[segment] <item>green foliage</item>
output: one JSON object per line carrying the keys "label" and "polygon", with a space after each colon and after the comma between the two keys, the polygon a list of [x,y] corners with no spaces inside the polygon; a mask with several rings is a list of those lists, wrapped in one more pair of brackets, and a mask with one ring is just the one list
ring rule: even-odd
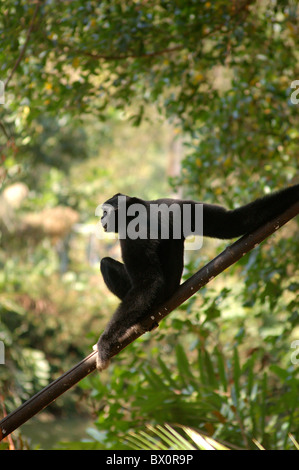
{"label": "green foliage", "polygon": [[139,450],[229,450],[228,448],[208,437],[202,435],[190,428],[182,427],[182,429],[186,435],[190,438],[190,441],[184,437],[174,429],[168,425],[163,426],[165,427],[158,426],[155,428],[148,426],[148,430],[156,437],[153,437],[148,433],[141,431],[138,433],[133,433],[128,437],[128,441],[131,442],[132,449]]}
{"label": "green foliage", "polygon": [[[33,233],[28,236],[15,237],[10,235],[5,239],[0,238],[0,339],[5,345],[5,366],[0,365],[0,377],[7,412],[12,410],[89,353],[116,304],[107,294],[99,273],[99,254],[103,256],[104,250],[113,249],[112,243],[90,242],[90,235],[79,234],[73,231],[70,236],[58,241],[47,236],[37,243]],[[5,160],[7,175],[2,189],[20,180],[31,189],[19,209],[9,211],[12,218],[35,214],[46,208],[54,208],[60,205],[71,207],[77,211],[81,222],[92,227],[99,221],[94,215],[97,205],[117,191],[143,193],[143,197],[156,198],[163,185],[167,188],[166,179],[162,185],[157,178],[165,173],[165,162],[160,158],[167,146],[168,133],[164,136],[167,125],[158,124],[150,127],[146,122],[140,125],[138,137],[133,128],[128,128],[119,112],[111,112],[110,118],[104,123],[98,123],[91,117],[86,119],[86,126],[78,128],[52,118],[43,118],[34,124],[32,139],[22,149],[22,159],[18,154]],[[79,394],[75,391],[62,397],[49,409],[57,415],[73,412]],[[140,152],[144,152],[142,171],[137,176],[127,172],[128,161],[134,167],[139,163]],[[88,256],[92,247],[94,259],[91,266]],[[85,411],[85,402],[81,401],[78,411]],[[115,170],[122,180],[114,181]],[[150,180],[153,184],[144,184]]]}
{"label": "green foliage", "polygon": [[64,357],[64,368],[68,368],[83,356],[90,341],[86,336],[82,339],[82,331],[84,327],[84,320],[81,313],[83,308],[97,308],[93,304],[94,298],[80,302],[81,292],[75,287],[80,283],[77,277],[75,285],[68,282],[67,276],[62,280],[57,276],[58,260],[54,251],[45,244],[31,255],[31,263],[24,259],[20,250],[18,260],[13,258],[4,263],[2,251],[2,269],[0,273],[0,339],[5,343],[5,365],[0,367],[1,389],[6,398],[5,402],[8,411],[13,409],[48,384],[51,379],[62,372],[61,361]]}
{"label": "green foliage", "polygon": [[[13,181],[24,181],[31,190],[20,212],[29,212],[63,204],[77,210],[83,223],[94,222],[94,208],[105,198],[120,191],[152,199],[170,191],[166,184],[164,156],[167,150],[169,129],[158,122],[153,106],[170,121],[180,142],[184,142],[184,157],[181,169],[171,181],[171,187],[187,196],[232,207],[293,182],[298,172],[298,106],[291,101],[292,84],[298,59],[298,4],[290,0],[229,2],[222,0],[211,2],[205,0],[140,2],[77,0],[71,2],[6,0],[1,3],[0,34],[1,80],[5,82],[5,104],[0,106],[0,181],[3,188]],[[298,430],[297,369],[290,359],[292,341],[298,337],[298,265],[299,253],[298,224],[293,221],[220,278],[216,279],[164,322],[159,332],[131,345],[101,382],[95,375],[82,382],[83,393],[90,394],[93,407],[98,410],[97,428],[90,431],[92,442],[68,444],[68,448],[118,448],[125,446],[123,439],[132,428],[144,429],[146,424],[181,423],[243,448],[254,448],[253,439],[266,448],[290,448],[292,444],[287,433]],[[0,300],[1,340],[5,342],[9,368],[0,368],[3,391],[12,390],[12,397],[5,400],[9,409],[45,384],[49,377],[60,373],[81,357],[96,338],[115,304],[98,285],[98,272],[88,265],[82,255],[87,245],[78,237],[73,243],[68,271],[61,275],[59,253],[48,238],[37,246],[30,240],[22,240],[22,246],[9,243],[1,246]],[[224,244],[205,243],[203,253],[187,254],[185,277],[215,255]],[[134,126],[126,129],[126,119]],[[100,246],[101,256],[107,247]]]}
{"label": "green foliage", "polygon": [[[297,6],[292,1],[258,2],[244,0],[235,4],[220,0],[213,2],[200,1],[174,2],[158,0],[149,3],[140,2],[108,1],[38,2],[34,7],[23,0],[2,2],[0,59],[3,78],[7,77],[6,96],[7,104],[2,108],[3,122],[9,128],[15,121],[17,133],[23,134],[23,143],[32,137],[27,126],[45,113],[73,120],[91,112],[101,119],[106,119],[111,107],[129,110],[132,123],[138,125],[147,113],[147,104],[155,103],[162,113],[173,119],[190,137],[191,152],[185,163],[185,170],[179,181],[189,185],[193,193],[201,189],[200,196],[214,197],[215,190],[223,193],[222,178],[230,178],[232,168],[238,168],[238,174],[244,182],[253,176],[251,170],[258,160],[263,173],[262,177],[252,179],[251,189],[291,179],[298,168],[297,150],[298,140],[298,115],[296,107],[290,100],[298,43]],[[24,56],[17,67],[13,69],[19,58],[28,35]],[[203,194],[203,181],[206,187]]]}
{"label": "green foliage", "polygon": [[[185,426],[180,426],[189,439],[181,435],[181,433],[168,425],[163,426],[165,427],[159,426],[155,427],[147,426],[148,432],[141,431],[137,433],[132,433],[128,438],[132,448],[136,450],[230,450],[230,448],[207,436],[199,433],[193,429]],[[289,437],[293,444],[295,449],[299,450],[299,444],[290,433]],[[255,440],[254,442],[258,449],[265,450],[261,444]]]}
{"label": "green foliage", "polygon": [[297,372],[292,366],[286,371],[273,364],[268,368],[261,367],[262,356],[254,351],[242,362],[236,347],[231,355],[222,353],[217,347],[210,354],[205,348],[199,348],[197,353],[187,354],[179,343],[176,348],[176,363],[168,364],[160,355],[157,359],[156,366],[145,366],[140,362],[134,366],[138,367],[138,377],[132,366],[129,370],[124,371],[123,367],[115,366],[107,387],[103,385],[98,377],[90,377],[84,380],[84,388],[92,384],[94,398],[100,401],[99,406],[103,407],[95,424],[98,430],[106,431],[96,439],[110,448],[123,448],[130,432],[144,427],[146,423],[179,423],[185,426],[190,426],[221,441],[229,442],[233,448],[255,448],[254,439],[267,449],[280,449],[293,447],[289,437],[289,432],[297,433],[295,422],[298,423],[297,394]]}
{"label": "green foliage", "polygon": [[[99,407],[98,418],[95,424],[99,431],[105,431],[95,439],[109,448],[123,448],[128,433],[142,429],[148,424],[178,423],[208,434],[217,440],[228,443],[229,448],[253,448],[257,445],[267,449],[283,449],[294,448],[290,433],[298,440],[298,366],[291,359],[292,352],[291,345],[292,338],[296,338],[298,299],[296,288],[297,266],[285,263],[278,250],[285,250],[286,239],[279,238],[276,245],[269,240],[265,246],[252,252],[249,256],[242,259],[243,278],[238,265],[225,275],[216,279],[198,295],[192,298],[161,325],[160,330],[155,335],[130,346],[122,358],[117,358],[109,376],[107,385],[103,385],[101,377],[90,377],[84,381],[84,387],[92,388],[95,401]],[[298,245],[290,243],[290,260],[296,260]],[[191,260],[187,268],[194,269]],[[155,345],[150,352],[151,343]]]}

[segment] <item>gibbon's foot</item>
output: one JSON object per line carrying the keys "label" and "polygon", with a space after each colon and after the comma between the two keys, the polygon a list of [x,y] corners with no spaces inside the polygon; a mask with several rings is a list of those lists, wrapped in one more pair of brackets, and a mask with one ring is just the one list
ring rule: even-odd
{"label": "gibbon's foot", "polygon": [[[100,371],[107,368],[110,364],[111,350],[112,339],[109,335],[109,329],[108,332],[104,332],[99,339],[96,345],[93,346],[93,350],[97,352],[96,365],[98,370]],[[122,349],[122,343],[126,341],[131,335],[135,333],[139,336],[158,327],[159,326],[157,322],[153,322],[150,328],[145,328],[141,323],[137,323],[126,329],[124,333],[115,341],[114,338],[114,345],[118,349]]]}
{"label": "gibbon's foot", "polygon": [[98,347],[99,342],[93,346],[93,350],[96,351],[97,351],[96,364],[97,370],[100,371],[104,370],[104,369],[108,368],[108,367],[110,363],[110,359],[107,359],[103,358],[101,353]]}

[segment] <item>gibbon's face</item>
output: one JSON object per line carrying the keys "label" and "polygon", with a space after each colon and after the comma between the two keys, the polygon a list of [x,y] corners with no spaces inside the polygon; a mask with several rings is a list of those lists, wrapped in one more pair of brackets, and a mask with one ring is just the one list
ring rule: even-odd
{"label": "gibbon's face", "polygon": [[108,232],[119,233],[120,227],[118,226],[119,222],[118,217],[122,214],[121,220],[124,225],[121,229],[125,229],[127,225],[134,217],[133,215],[127,216],[127,209],[133,204],[139,203],[140,204],[145,202],[135,197],[131,197],[118,193],[111,198],[106,201],[102,206],[103,214],[101,218],[101,221],[104,231]]}
{"label": "gibbon's face", "polygon": [[117,233],[118,231],[118,197],[123,195],[120,193],[118,193],[108,200],[102,205],[103,214],[101,218],[101,221],[103,228],[105,232],[110,232]]}
{"label": "gibbon's face", "polygon": [[101,218],[101,223],[105,232],[112,232],[117,233],[117,208],[114,207],[105,203],[102,207],[103,213],[102,217]]}

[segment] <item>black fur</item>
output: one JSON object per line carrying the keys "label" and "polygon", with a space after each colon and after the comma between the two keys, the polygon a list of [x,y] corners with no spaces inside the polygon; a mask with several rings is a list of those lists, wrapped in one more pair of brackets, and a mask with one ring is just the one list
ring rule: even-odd
{"label": "black fur", "polygon": [[[98,353],[97,366],[100,371],[108,366],[111,348],[120,343],[130,328],[134,328],[142,332],[140,322],[155,308],[171,297],[179,286],[183,269],[184,243],[186,233],[176,240],[174,233],[174,226],[179,214],[171,216],[166,222],[170,231],[168,239],[163,239],[162,232],[164,219],[162,214],[159,221],[158,232],[156,239],[149,239],[149,229],[147,225],[144,233],[146,238],[129,239],[124,237],[117,222],[117,218],[119,210],[118,197],[123,196],[127,208],[135,204],[141,204],[145,209],[145,218],[139,220],[136,230],[142,229],[143,225],[150,222],[150,207],[154,204],[164,204],[168,207],[176,203],[181,209],[185,203],[191,206],[191,233],[195,230],[194,220],[196,204],[201,204],[191,200],[160,199],[153,201],[147,201],[118,194],[107,201],[103,206],[104,214],[102,218],[102,223],[105,230],[119,232],[123,264],[111,258],[103,258],[101,264],[101,271],[105,282],[109,289],[121,300],[120,304],[99,340],[97,344]],[[299,184],[264,197],[234,210],[227,210],[217,205],[203,204],[203,235],[223,239],[234,238],[250,232],[283,212],[293,204],[299,200]],[[126,227],[135,219],[132,215],[126,218]],[[116,215],[116,223],[113,227],[113,220]]]}

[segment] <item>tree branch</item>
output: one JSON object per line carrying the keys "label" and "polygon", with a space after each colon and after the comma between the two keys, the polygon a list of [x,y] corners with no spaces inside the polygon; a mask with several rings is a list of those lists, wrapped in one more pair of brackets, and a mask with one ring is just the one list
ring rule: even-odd
{"label": "tree branch", "polygon": [[[166,316],[189,298],[196,292],[215,277],[237,261],[294,217],[299,214],[299,201],[282,214],[253,232],[244,236],[228,247],[220,254],[182,284],[174,295],[161,307],[146,318],[141,324],[145,329],[150,330]],[[96,369],[96,351],[92,353],[64,374],[35,395],[0,421],[0,441],[44,408],[90,373]],[[134,329],[130,329],[126,338],[121,344],[116,345],[112,351],[111,357],[117,354],[140,335]]]}

